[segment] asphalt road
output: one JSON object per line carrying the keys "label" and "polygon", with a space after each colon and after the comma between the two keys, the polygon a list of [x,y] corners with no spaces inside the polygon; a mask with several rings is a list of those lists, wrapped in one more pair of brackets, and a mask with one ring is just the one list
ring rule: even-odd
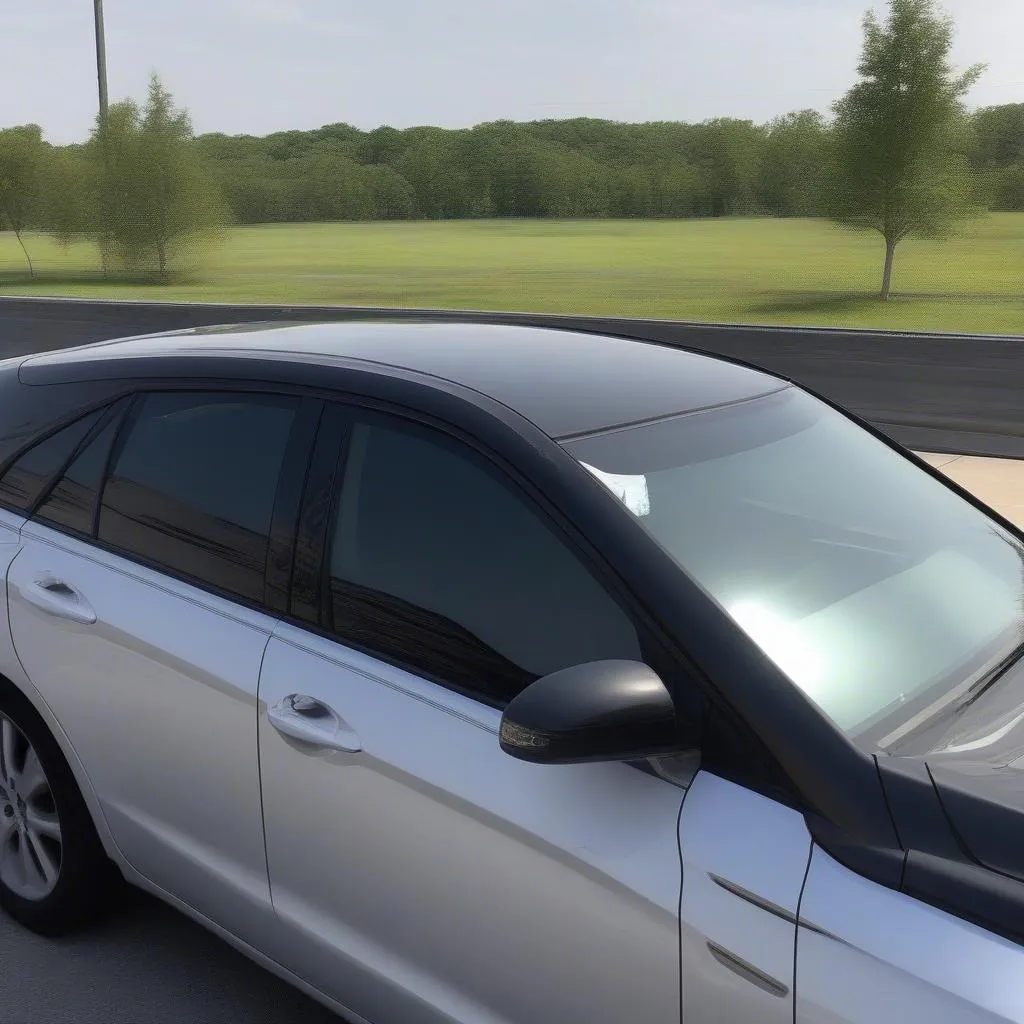
{"label": "asphalt road", "polygon": [[[957,454],[1024,458],[1024,337],[983,337],[738,326],[713,326],[671,322],[514,314],[454,314],[488,321],[556,325],[567,328],[609,332],[674,344],[741,359],[797,380],[867,419],[910,448]],[[130,303],[0,298],[0,357],[131,335],[204,325],[261,320],[350,319],[354,316],[396,317],[394,310],[348,310],[333,308]],[[402,318],[450,318],[453,313],[404,311]]]}
{"label": "asphalt road", "polygon": [[0,1024],[260,1024],[339,1024],[340,1018],[259,967],[189,919],[147,895],[133,890],[124,907],[105,923],[80,935],[54,940],[34,936],[0,913]]}

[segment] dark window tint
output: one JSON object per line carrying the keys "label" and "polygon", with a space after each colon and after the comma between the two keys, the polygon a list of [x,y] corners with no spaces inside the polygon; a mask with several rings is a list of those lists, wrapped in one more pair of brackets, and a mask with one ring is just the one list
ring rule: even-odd
{"label": "dark window tint", "polygon": [[103,492],[98,538],[127,553],[229,593],[257,601],[263,598],[267,549],[278,479],[298,403],[290,399],[251,395],[153,394],[145,397],[132,421]]}
{"label": "dark window tint", "polygon": [[95,412],[77,420],[34,446],[17,459],[0,479],[0,503],[22,512],[28,511],[45,491],[56,475],[62,470],[90,429],[97,421],[101,413]]}
{"label": "dark window tint", "polygon": [[93,531],[97,504],[109,455],[124,410],[125,402],[118,411],[80,451],[36,513],[34,518],[90,536]]}
{"label": "dark window tint", "polygon": [[469,449],[433,432],[374,424],[356,426],[341,486],[337,523],[330,555],[330,610],[333,630],[343,639],[498,705],[504,703],[539,676],[577,664],[609,658],[640,659],[640,643],[630,619],[536,511]]}

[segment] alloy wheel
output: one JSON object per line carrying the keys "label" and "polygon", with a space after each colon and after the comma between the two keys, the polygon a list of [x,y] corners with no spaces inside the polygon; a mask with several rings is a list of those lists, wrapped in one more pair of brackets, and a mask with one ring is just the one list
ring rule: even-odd
{"label": "alloy wheel", "polygon": [[24,734],[10,718],[0,712],[0,882],[14,894],[26,900],[37,901],[44,899],[53,891],[59,879],[63,848],[60,822],[50,784],[37,753]]}

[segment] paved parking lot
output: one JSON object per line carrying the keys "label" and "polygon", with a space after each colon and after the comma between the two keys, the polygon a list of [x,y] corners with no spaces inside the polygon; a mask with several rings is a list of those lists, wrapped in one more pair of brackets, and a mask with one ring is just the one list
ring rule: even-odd
{"label": "paved parking lot", "polygon": [[255,965],[201,927],[145,894],[133,892],[122,910],[110,921],[90,932],[57,941],[36,937],[0,914],[0,1024],[312,1024],[339,1024],[339,1018]]}

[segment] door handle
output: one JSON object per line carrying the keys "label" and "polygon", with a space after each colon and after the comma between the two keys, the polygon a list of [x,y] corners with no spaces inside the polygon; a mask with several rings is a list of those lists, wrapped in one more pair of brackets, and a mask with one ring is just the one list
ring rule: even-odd
{"label": "door handle", "polygon": [[362,748],[357,735],[340,716],[324,703],[314,698],[299,694],[290,694],[268,709],[268,717],[271,725],[281,733],[308,745],[350,752],[359,752]]}
{"label": "door handle", "polygon": [[26,601],[48,614],[84,624],[94,624],[97,620],[96,613],[80,592],[62,580],[49,574],[42,574],[33,579],[31,583],[21,591]]}

